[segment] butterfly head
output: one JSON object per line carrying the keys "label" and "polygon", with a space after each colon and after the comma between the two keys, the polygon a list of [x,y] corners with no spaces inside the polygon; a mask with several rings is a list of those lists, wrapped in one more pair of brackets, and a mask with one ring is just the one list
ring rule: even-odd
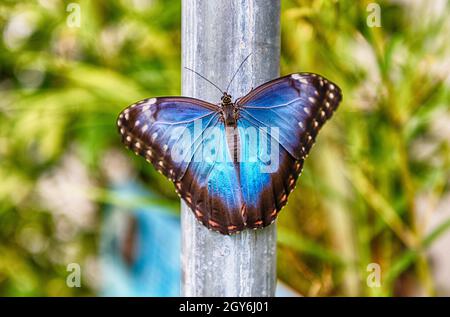
{"label": "butterfly head", "polygon": [[236,108],[234,103],[232,101],[232,97],[228,93],[224,92],[222,97],[221,98],[221,109],[222,117],[227,127],[228,126],[236,126],[237,114]]}
{"label": "butterfly head", "polygon": [[227,94],[229,93],[224,92],[222,97],[221,98],[222,105],[229,104],[233,103],[232,102],[231,95]]}

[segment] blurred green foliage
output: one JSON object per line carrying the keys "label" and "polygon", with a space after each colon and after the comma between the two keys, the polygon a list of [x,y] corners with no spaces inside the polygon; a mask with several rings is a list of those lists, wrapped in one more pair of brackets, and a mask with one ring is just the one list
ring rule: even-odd
{"label": "blurred green foliage", "polygon": [[[312,71],[323,75],[340,84],[345,98],[333,120],[325,127],[308,159],[296,190],[279,219],[278,277],[302,294],[310,296],[348,295],[383,296],[418,294],[432,295],[440,294],[426,250],[449,229],[450,217],[430,229],[430,222],[438,205],[449,192],[450,160],[449,150],[450,52],[448,37],[450,31],[449,6],[446,1],[381,1],[381,27],[369,27],[367,23],[369,1],[316,1],[282,0],[282,44],[281,73]],[[164,197],[163,203],[177,204],[172,185],[140,159],[122,149],[115,125],[117,113],[131,102],[151,96],[180,94],[180,2],[156,0],[73,1],[82,9],[80,28],[68,26],[68,1],[42,0],[38,1],[3,1],[0,5],[0,196],[0,296],[61,296],[92,295],[99,286],[97,257],[100,210],[104,203],[125,204],[109,193],[111,161],[115,157],[125,155],[128,168]],[[80,263],[87,271],[82,288],[68,288],[65,283],[66,265],[71,262]],[[371,288],[366,284],[368,263],[378,263],[382,270],[381,288]]]}

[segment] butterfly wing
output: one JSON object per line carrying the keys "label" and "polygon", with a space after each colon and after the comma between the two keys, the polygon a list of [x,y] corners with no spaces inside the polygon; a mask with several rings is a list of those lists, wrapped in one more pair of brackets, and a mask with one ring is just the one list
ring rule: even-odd
{"label": "butterfly wing", "polygon": [[189,158],[200,142],[199,137],[195,142],[191,142],[194,134],[215,123],[218,117],[217,106],[197,99],[181,97],[162,97],[142,100],[128,107],[119,114],[117,124],[123,143],[137,154],[145,158],[148,162],[152,163],[157,170],[173,181],[181,179],[189,165]]}
{"label": "butterfly wing", "polygon": [[182,181],[176,185],[185,196],[185,200],[193,211],[197,219],[208,228],[226,234],[235,233],[244,230],[246,225],[245,218],[245,206],[241,190],[239,176],[238,167],[234,161],[228,145],[230,133],[227,131],[223,122],[219,122],[216,126],[210,128],[205,131],[202,137],[202,150],[198,149],[194,155],[196,158],[190,164]]}
{"label": "butterfly wing", "polygon": [[241,209],[244,204],[239,186],[238,174],[227,147],[226,132],[223,122],[219,120],[219,107],[197,99],[181,97],[164,97],[143,100],[126,108],[119,116],[117,123],[124,144],[138,155],[142,156],[160,172],[174,182],[176,190],[194,213],[196,218],[209,228],[224,233],[230,233],[240,231],[244,228]]}
{"label": "butterfly wing", "polygon": [[[253,127],[259,130],[264,130],[270,143],[280,145],[275,148],[276,152],[269,155],[277,162],[271,162],[272,168],[267,170],[267,163],[261,161],[251,162],[241,159],[240,168],[240,178],[246,209],[247,227],[253,228],[265,226],[273,222],[281,208],[286,204],[288,196],[294,188],[298,177],[301,172],[304,159],[308,154],[318,132],[323,125],[332,115],[342,98],[340,89],[333,83],[318,75],[309,73],[298,73],[279,78],[260,86],[238,101],[239,113],[240,117],[238,123],[244,130]],[[249,150],[249,146],[244,142],[245,138],[241,138],[241,152],[244,156]],[[258,142],[258,147],[263,147],[265,140]]]}
{"label": "butterfly wing", "polygon": [[296,159],[304,157],[308,153],[317,133],[325,122],[330,118],[340,102],[342,97],[341,92],[337,85],[316,74],[308,73],[296,73],[276,79],[260,86],[238,101],[241,118],[258,125],[269,127],[280,127],[279,143],[284,148]]}
{"label": "butterfly wing", "polygon": [[240,145],[240,149],[241,155],[239,163],[240,184],[245,204],[245,215],[246,227],[251,228],[259,228],[264,227],[272,223],[276,218],[282,207],[286,204],[289,193],[294,189],[295,183],[303,165],[303,159],[297,160],[293,157],[279,144],[277,136],[279,135],[276,129],[256,124],[244,119],[240,119],[239,124],[241,140]]}

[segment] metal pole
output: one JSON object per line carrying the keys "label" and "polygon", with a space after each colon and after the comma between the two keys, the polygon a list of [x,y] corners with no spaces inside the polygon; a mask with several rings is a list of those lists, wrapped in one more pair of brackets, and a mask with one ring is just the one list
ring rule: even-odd
{"label": "metal pole", "polygon": [[[183,95],[198,98],[217,104],[220,100],[220,93],[212,86],[191,72],[185,70],[184,66],[194,69],[225,89],[233,73],[248,54],[253,53],[235,79],[229,90],[234,99],[247,93],[253,88],[279,75],[280,31],[280,0],[182,0],[182,55],[183,77],[182,89]],[[274,296],[276,281],[276,227],[274,223],[262,230],[245,230],[241,233],[229,236],[210,231],[197,222],[188,208],[182,201],[182,296]]]}

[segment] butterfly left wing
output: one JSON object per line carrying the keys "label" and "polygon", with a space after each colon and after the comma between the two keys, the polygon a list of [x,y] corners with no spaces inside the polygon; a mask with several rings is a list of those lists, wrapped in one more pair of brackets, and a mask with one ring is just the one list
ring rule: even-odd
{"label": "butterfly left wing", "polygon": [[237,172],[228,151],[226,131],[223,122],[219,120],[219,107],[197,99],[181,97],[162,97],[143,100],[126,108],[119,116],[117,123],[124,144],[137,154],[143,157],[159,171],[175,184],[176,191],[194,213],[195,217],[208,228],[227,234],[238,232],[245,228],[245,221],[242,215],[243,201]]}
{"label": "butterfly left wing", "polygon": [[[304,73],[299,73],[282,77],[262,85],[252,91],[246,96],[238,100],[239,116],[238,125],[246,130],[250,127],[266,131],[268,143],[279,145],[274,162],[266,161],[248,162],[244,160],[240,163],[240,177],[246,209],[247,226],[251,228],[263,227],[274,221],[278,213],[287,202],[287,198],[294,188],[298,177],[302,169],[304,159],[308,154],[318,132],[323,125],[332,115],[342,98],[341,91],[335,84],[316,74]],[[241,151],[245,156],[248,151],[248,147],[241,137]],[[267,169],[267,162],[273,165],[271,169]],[[274,153],[270,153],[272,161]],[[260,148],[262,143],[257,141]]]}
{"label": "butterfly left wing", "polygon": [[184,97],[161,97],[142,100],[129,106],[120,113],[116,122],[124,144],[138,155],[142,156],[160,172],[172,181],[178,180],[183,177],[189,165],[188,159],[202,141],[198,138],[192,143],[192,136],[196,133],[196,129],[205,129],[217,121],[218,115],[218,108],[214,105],[197,99]]}

